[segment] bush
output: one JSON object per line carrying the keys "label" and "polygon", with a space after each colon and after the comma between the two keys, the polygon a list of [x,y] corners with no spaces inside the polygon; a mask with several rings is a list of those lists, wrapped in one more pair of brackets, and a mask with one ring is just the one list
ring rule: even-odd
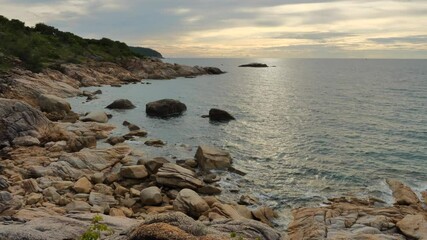
{"label": "bush", "polygon": [[95,215],[92,220],[92,223],[86,231],[81,237],[80,240],[96,240],[100,239],[102,233],[104,232],[108,234],[112,234],[113,232],[113,230],[106,225],[101,223],[99,223],[103,220],[102,216],[99,215]]}

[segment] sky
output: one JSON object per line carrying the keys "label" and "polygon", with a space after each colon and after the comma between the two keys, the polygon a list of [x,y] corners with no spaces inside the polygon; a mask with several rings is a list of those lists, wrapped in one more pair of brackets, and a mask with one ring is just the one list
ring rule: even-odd
{"label": "sky", "polygon": [[261,57],[296,58],[427,58],[427,0],[247,0],[43,0],[39,1],[21,0],[0,0],[0,14],[8,18],[20,19],[30,26],[42,22],[64,31],[68,31],[87,38],[100,38],[105,37],[125,42],[129,45],[150,47],[159,51],[166,57]]}

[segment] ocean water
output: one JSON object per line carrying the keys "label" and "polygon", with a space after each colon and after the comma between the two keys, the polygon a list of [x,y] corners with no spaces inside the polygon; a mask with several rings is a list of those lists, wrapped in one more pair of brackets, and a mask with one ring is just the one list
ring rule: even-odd
{"label": "ocean water", "polygon": [[[229,173],[221,173],[225,196],[236,200],[242,194],[252,194],[258,197],[266,204],[285,214],[278,225],[284,225],[289,219],[289,208],[319,205],[329,197],[347,195],[379,197],[391,202],[390,191],[384,182],[386,178],[398,178],[418,190],[427,190],[427,60],[301,59],[167,59],[166,61],[189,65],[216,66],[226,71],[226,75],[200,76],[194,79],[180,78],[172,80],[148,80],[151,84],[131,84],[119,88],[101,87],[103,93],[99,99],[84,104],[84,98],[70,99],[73,109],[78,112],[101,110],[115,99],[127,98],[137,105],[137,109],[122,111],[108,111],[114,115],[110,122],[119,126],[113,134],[119,135],[128,131],[120,125],[125,119],[144,128],[149,132],[148,138],[160,138],[168,143],[163,149],[144,146],[144,139],[128,142],[133,146],[146,152],[147,157],[167,156],[173,159],[184,159],[193,157],[197,146],[201,144],[215,145],[230,152],[236,168],[247,173],[244,177]],[[188,111],[181,117],[165,120],[146,117],[145,103],[163,98],[178,99],[187,105]],[[216,124],[200,117],[214,107],[226,110],[233,114],[237,120],[227,123]],[[262,62],[275,67],[263,68],[239,68],[238,65],[250,62]],[[230,193],[230,190],[240,190],[237,194]]]}

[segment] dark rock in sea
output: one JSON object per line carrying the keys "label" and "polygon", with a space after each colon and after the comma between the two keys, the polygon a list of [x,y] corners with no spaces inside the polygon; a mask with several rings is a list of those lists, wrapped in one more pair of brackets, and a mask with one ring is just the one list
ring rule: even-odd
{"label": "dark rock in sea", "polygon": [[157,101],[151,102],[146,104],[146,112],[148,116],[159,117],[165,118],[166,117],[180,116],[187,108],[185,104],[177,100],[169,99],[163,99]]}
{"label": "dark rock in sea", "polygon": [[209,115],[202,115],[201,118],[209,118]]}
{"label": "dark rock in sea", "polygon": [[269,66],[267,64],[259,63],[248,63],[250,64],[245,64],[238,66],[241,67],[248,67],[261,68],[265,68]]}
{"label": "dark rock in sea", "polygon": [[212,108],[214,109],[210,109],[209,114],[209,119],[212,121],[219,121],[224,122],[232,120],[236,120],[235,119],[232,115],[225,111],[220,109],[218,109]]}
{"label": "dark rock in sea", "polygon": [[221,69],[214,67],[205,67],[203,68],[208,74],[217,75],[221,74],[226,73],[221,70]]}
{"label": "dark rock in sea", "polygon": [[130,100],[126,99],[120,99],[116,100],[105,108],[112,109],[131,109],[135,108],[135,106]]}
{"label": "dark rock in sea", "polygon": [[122,87],[121,84],[112,84],[109,86],[114,87]]}

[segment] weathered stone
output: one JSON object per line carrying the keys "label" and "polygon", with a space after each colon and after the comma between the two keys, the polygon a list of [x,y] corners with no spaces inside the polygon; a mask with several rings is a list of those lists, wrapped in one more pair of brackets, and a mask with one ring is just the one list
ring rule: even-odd
{"label": "weathered stone", "polygon": [[115,189],[114,193],[119,196],[126,196],[124,195],[130,191],[126,188],[117,183],[114,183]]}
{"label": "weathered stone", "polygon": [[45,189],[44,188],[43,193],[44,197],[49,201],[51,201],[57,203],[59,202],[61,196],[60,195],[56,190],[54,187],[49,187]]}
{"label": "weathered stone", "polygon": [[104,194],[109,195],[113,195],[113,191],[112,187],[109,186],[105,184],[100,183],[96,184],[93,188],[93,191]]}
{"label": "weathered stone", "polygon": [[216,203],[213,203],[210,211],[208,212],[213,212],[218,214],[228,219],[232,219],[237,220],[243,219],[244,217],[240,215],[238,211],[232,206],[228,204],[223,204],[219,202],[214,202]]}
{"label": "weathered stone", "polygon": [[183,212],[184,213],[188,215],[197,219],[201,215],[205,212],[209,210],[209,206],[208,205],[197,193],[190,189],[182,189],[179,193],[173,204],[174,208],[174,210]]}
{"label": "weathered stone", "polygon": [[69,213],[73,213],[86,212],[90,212],[91,208],[91,206],[87,203],[83,201],[81,201],[75,200],[77,201],[73,201],[68,204],[67,205],[65,208],[68,214]]}
{"label": "weathered stone", "polygon": [[158,171],[156,175],[156,181],[161,185],[163,185],[178,188],[185,188],[196,189],[203,186],[203,182],[197,178],[196,174],[192,171],[172,163],[165,163]]}
{"label": "weathered stone", "polygon": [[35,204],[39,202],[43,199],[43,195],[39,193],[34,193],[34,192],[30,194],[29,194],[27,198],[26,203],[27,205],[31,205]]}
{"label": "weathered stone", "polygon": [[141,130],[141,129],[139,130],[135,130],[128,133],[123,136],[123,138],[127,139],[131,139],[135,137],[143,137],[147,136],[147,132],[145,130]]}
{"label": "weathered stone", "polygon": [[118,208],[111,208],[109,212],[110,217],[111,216],[120,217],[126,217],[125,213],[123,212],[124,211]]}
{"label": "weathered stone", "polygon": [[180,115],[187,109],[186,105],[177,100],[169,99],[162,99],[164,100],[160,100],[153,102],[151,102],[146,104],[146,111],[147,115],[157,117],[170,117]]}
{"label": "weathered stone", "polygon": [[158,139],[151,139],[153,140],[148,140],[144,142],[145,145],[150,146],[159,147],[163,147],[165,144],[162,140]]}
{"label": "weathered stone", "polygon": [[140,179],[146,178],[148,175],[147,169],[146,169],[144,165],[135,165],[133,166],[123,166],[120,171],[120,175],[125,178]]}
{"label": "weathered stone", "polygon": [[140,192],[140,197],[142,205],[146,205],[153,206],[160,205],[162,202],[162,198],[161,191],[158,187],[154,186],[153,187],[149,187],[144,189]]}
{"label": "weathered stone", "polygon": [[129,131],[134,131],[141,130],[140,127],[134,124],[130,124],[126,127],[128,127]]}
{"label": "weathered stone", "polygon": [[229,153],[221,150],[214,147],[203,145],[198,147],[195,157],[199,167],[203,170],[220,169],[225,169],[231,166],[232,160]]}
{"label": "weathered stone", "polygon": [[7,189],[9,187],[9,183],[8,182],[4,177],[0,176],[0,191],[3,190]]}
{"label": "weathered stone", "polygon": [[415,239],[427,239],[427,221],[425,217],[421,214],[416,214],[418,215],[406,215],[401,221],[397,222],[396,226],[408,237]]}
{"label": "weathered stone", "polygon": [[210,173],[212,174],[208,174],[203,177],[203,181],[207,183],[212,183],[217,182],[221,180],[220,176],[219,176],[216,174]]}
{"label": "weathered stone", "polygon": [[127,140],[123,137],[112,137],[108,138],[106,142],[109,143],[109,144],[114,146],[114,145],[125,142]]}
{"label": "weathered stone", "polygon": [[52,183],[54,188],[58,190],[59,191],[65,190],[70,188],[75,185],[74,184],[74,183],[70,181],[57,181]]}
{"label": "weathered stone", "polygon": [[13,203],[13,198],[12,194],[6,191],[0,191],[0,213],[1,213],[6,210],[12,207]]}
{"label": "weathered stone", "polygon": [[92,184],[86,177],[82,177],[75,183],[73,187],[76,192],[79,193],[88,193],[90,192],[92,188]]}
{"label": "weathered stone", "polygon": [[261,207],[253,211],[252,212],[254,218],[270,226],[272,226],[272,221],[279,216],[274,211],[274,210],[268,207]]}
{"label": "weathered stone", "polygon": [[37,181],[34,179],[27,179],[22,181],[22,187],[27,193],[40,192],[41,190],[39,186],[38,185]]}
{"label": "weathered stone", "polygon": [[105,176],[103,172],[96,172],[98,173],[94,173],[91,177],[91,181],[95,183],[95,184],[97,183],[101,183],[105,180]]}
{"label": "weathered stone", "polygon": [[394,179],[387,179],[387,183],[390,187],[393,193],[393,196],[395,199],[396,204],[401,205],[411,205],[418,204],[421,202],[420,201],[415,193],[410,188],[399,181]]}
{"label": "weathered stone", "polygon": [[222,190],[218,187],[217,187],[210,185],[205,185],[205,186],[198,188],[197,191],[198,193],[212,195],[217,195],[221,194]]}
{"label": "weathered stone", "polygon": [[130,100],[124,99],[119,99],[117,100],[116,100],[112,103],[107,106],[106,108],[111,109],[131,109],[135,108],[135,106]]}
{"label": "weathered stone", "polygon": [[109,207],[116,205],[117,203],[116,199],[112,195],[108,195],[92,191],[89,196],[89,201],[92,205],[107,206],[111,206]]}
{"label": "weathered stone", "polygon": [[155,174],[159,171],[157,170],[162,167],[164,163],[168,163],[170,162],[166,159],[161,157],[157,157],[144,163],[144,164],[146,168],[150,173],[151,174]]}
{"label": "weathered stone", "polygon": [[81,121],[86,122],[93,122],[104,123],[108,122],[108,117],[106,113],[101,111],[94,111],[89,113],[81,119]]}
{"label": "weathered stone", "polygon": [[242,195],[240,198],[238,203],[244,205],[255,205],[259,203],[259,200],[256,198],[252,196],[248,195]]}
{"label": "weathered stone", "polygon": [[40,110],[44,112],[50,113],[54,112],[59,113],[67,113],[71,111],[71,106],[65,99],[52,95],[47,94],[43,94],[39,96],[38,101],[38,105],[40,106]]}
{"label": "weathered stone", "polygon": [[21,137],[16,137],[13,141],[13,145],[16,146],[26,146],[24,147],[32,146],[36,146],[40,145],[40,141],[36,138],[31,136],[23,136]]}
{"label": "weathered stone", "polygon": [[132,197],[140,197],[141,192],[138,190],[134,188],[130,188],[130,193]]}

